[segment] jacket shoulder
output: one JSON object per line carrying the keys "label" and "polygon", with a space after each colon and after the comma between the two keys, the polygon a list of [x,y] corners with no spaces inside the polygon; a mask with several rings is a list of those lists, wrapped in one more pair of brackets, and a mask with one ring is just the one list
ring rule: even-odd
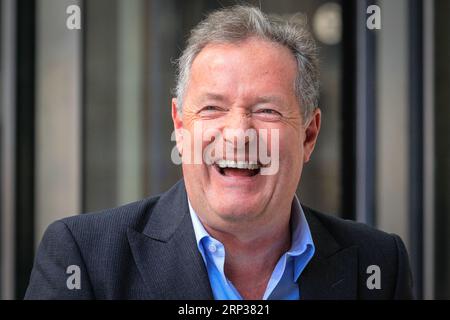
{"label": "jacket shoulder", "polygon": [[395,247],[395,238],[398,236],[377,229],[366,224],[340,218],[329,214],[325,214],[309,208],[305,208],[310,216],[312,216],[320,222],[342,247],[346,247],[355,245],[365,247],[371,247],[374,245],[377,247],[385,247],[390,248]]}
{"label": "jacket shoulder", "polygon": [[[340,218],[330,215],[318,212],[307,208],[308,214],[313,218],[310,220],[317,220],[327,231],[341,248],[354,247],[358,247],[358,260],[361,267],[360,272],[364,275],[368,266],[374,265],[378,266],[391,276],[395,278],[398,267],[399,259],[399,252],[402,250],[406,252],[404,245],[399,236],[382,231],[365,224]],[[313,235],[314,240],[314,232],[311,230]]]}
{"label": "jacket shoulder", "polygon": [[160,197],[160,195],[155,196],[127,204],[118,207],[106,209],[94,212],[90,212],[64,218],[58,221],[64,223],[75,237],[89,235],[98,237],[104,234],[111,236],[121,234],[125,234],[128,228],[132,228],[139,231],[146,223],[150,217],[153,209]]}

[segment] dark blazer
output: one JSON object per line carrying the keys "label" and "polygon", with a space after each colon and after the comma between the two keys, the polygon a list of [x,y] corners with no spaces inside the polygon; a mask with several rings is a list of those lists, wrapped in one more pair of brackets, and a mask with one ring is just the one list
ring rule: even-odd
{"label": "dark blazer", "polygon": [[[194,232],[189,213],[185,184],[181,180],[165,194],[94,214],[84,214],[56,221],[48,227],[39,246],[25,299],[213,299],[212,293],[204,263],[196,245]],[[400,238],[371,228],[363,224],[343,220],[316,212],[303,206],[317,252],[299,278],[300,291],[302,299],[412,299],[412,282],[407,253]],[[371,265],[380,266],[381,288],[369,290],[366,284],[368,278],[367,269]],[[79,266],[81,289],[69,289],[65,282],[73,273],[65,273],[70,265]]]}

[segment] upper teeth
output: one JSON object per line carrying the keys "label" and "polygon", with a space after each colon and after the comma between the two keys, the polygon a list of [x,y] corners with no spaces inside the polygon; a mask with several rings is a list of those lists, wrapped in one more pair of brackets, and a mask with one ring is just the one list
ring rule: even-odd
{"label": "upper teeth", "polygon": [[252,170],[260,168],[258,167],[260,166],[256,163],[252,163],[245,161],[224,160],[223,160],[219,160],[215,162],[221,168],[231,168],[248,169]]}

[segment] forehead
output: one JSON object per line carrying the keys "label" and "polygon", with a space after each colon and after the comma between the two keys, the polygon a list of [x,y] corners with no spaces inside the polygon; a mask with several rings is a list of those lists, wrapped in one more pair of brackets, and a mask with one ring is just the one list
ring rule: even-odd
{"label": "forehead", "polygon": [[241,42],[220,44],[209,44],[201,51],[194,60],[191,68],[188,91],[197,95],[204,90],[218,92],[229,95],[239,95],[246,94],[253,95],[262,93],[267,94],[274,93],[288,95],[295,95],[294,83],[297,72],[296,61],[290,50],[286,47],[269,41],[255,38],[251,38]]}

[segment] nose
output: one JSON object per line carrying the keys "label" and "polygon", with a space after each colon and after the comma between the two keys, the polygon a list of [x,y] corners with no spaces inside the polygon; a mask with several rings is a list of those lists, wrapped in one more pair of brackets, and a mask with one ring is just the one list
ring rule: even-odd
{"label": "nose", "polygon": [[243,110],[241,111],[236,111],[230,112],[227,118],[223,128],[223,134],[224,140],[228,143],[234,144],[236,139],[244,139],[244,143],[248,143],[250,138],[245,135],[246,131],[252,127],[251,122],[251,116],[248,111]]}
{"label": "nose", "polygon": [[233,151],[233,153],[237,153],[238,160],[244,160],[247,147],[249,145],[256,140],[256,132],[253,127],[251,113],[245,110],[235,110],[237,111],[230,112],[227,118],[222,132],[227,152]]}

